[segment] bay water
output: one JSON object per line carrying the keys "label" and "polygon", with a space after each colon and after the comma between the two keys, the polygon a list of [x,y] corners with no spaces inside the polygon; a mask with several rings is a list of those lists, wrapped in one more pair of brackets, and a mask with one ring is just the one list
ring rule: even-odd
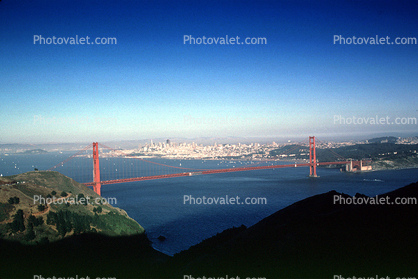
{"label": "bay water", "polygon": [[[207,175],[201,175],[124,183],[109,185],[102,185],[102,196],[106,198],[116,198],[117,202],[114,206],[124,210],[144,228],[154,248],[169,255],[177,253],[231,227],[243,225],[250,226],[279,210],[293,203],[308,197],[333,190],[350,195],[360,193],[370,196],[379,195],[418,181],[418,169],[410,169],[356,173],[347,173],[331,168],[317,168],[318,178],[308,178],[309,168],[305,167],[287,168],[224,173]],[[46,170],[69,157],[71,152],[24,155],[0,154],[0,175],[6,176],[38,169]],[[241,167],[250,162],[207,160],[175,160],[153,159],[153,161],[169,165],[202,169]],[[78,177],[77,172],[70,172],[64,166],[56,169],[79,182],[87,182],[84,174]],[[77,158],[79,164],[89,165],[88,173],[92,172],[92,158]],[[241,204],[220,204],[220,201],[238,197]],[[197,204],[204,196],[211,204]],[[259,200],[259,204],[245,204],[246,198],[249,203]],[[164,236],[166,240],[159,240],[158,236]],[[189,201],[194,199],[195,203]]]}

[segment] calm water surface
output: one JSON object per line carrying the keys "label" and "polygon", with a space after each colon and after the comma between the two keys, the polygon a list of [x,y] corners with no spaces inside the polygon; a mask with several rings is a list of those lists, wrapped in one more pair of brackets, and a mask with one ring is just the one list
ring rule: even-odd
{"label": "calm water surface", "polygon": [[[351,195],[362,193],[366,195],[378,195],[418,181],[418,169],[411,169],[391,171],[378,171],[354,174],[341,172],[337,169],[317,169],[319,178],[307,178],[309,170],[307,167],[252,171],[195,176],[126,183],[102,186],[102,196],[118,198],[116,206],[123,209],[134,219],[145,228],[148,236],[153,243],[154,248],[167,254],[172,255],[222,231],[233,226],[250,226],[273,213],[295,202],[310,196],[334,190]],[[46,170],[73,154],[64,152],[35,155],[0,155],[0,174],[5,176],[33,170],[36,166],[39,170]],[[190,204],[184,201],[185,196],[191,196],[195,198],[239,197],[241,202],[247,198],[260,197],[267,199],[267,204],[248,205]],[[197,168],[213,168],[242,167],[246,162],[187,160],[155,160],[159,162],[177,166]],[[72,166],[57,168],[61,172],[79,181],[91,179],[92,159],[78,158]],[[81,175],[77,168],[74,164],[80,165],[84,170]],[[156,238],[162,234],[167,240],[161,241]]]}

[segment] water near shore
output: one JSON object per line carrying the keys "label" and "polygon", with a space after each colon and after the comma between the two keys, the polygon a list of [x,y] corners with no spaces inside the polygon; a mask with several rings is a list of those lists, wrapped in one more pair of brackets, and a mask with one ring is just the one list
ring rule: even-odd
{"label": "water near shore", "polygon": [[[129,215],[145,228],[148,236],[153,243],[154,248],[170,255],[189,248],[191,246],[228,228],[241,225],[250,226],[273,213],[295,202],[310,196],[334,190],[351,195],[360,193],[371,196],[385,193],[414,182],[418,181],[418,175],[416,169],[377,171],[362,173],[341,173],[338,169],[318,168],[319,178],[308,178],[308,168],[286,168],[276,169],[226,173],[135,182],[102,186],[102,196],[118,198],[116,206],[127,211]],[[40,170],[45,170],[65,159],[69,154],[50,154],[0,156],[0,173],[5,176],[33,170],[35,166]],[[161,160],[162,163],[169,161],[170,165],[198,168],[219,168],[238,167],[244,164],[237,161],[171,160]],[[245,202],[245,198],[263,198],[264,204],[192,204],[184,202],[185,198],[224,198],[239,197],[239,202]],[[161,235],[167,238],[162,241],[157,238]],[[92,161],[86,157],[80,160]]]}

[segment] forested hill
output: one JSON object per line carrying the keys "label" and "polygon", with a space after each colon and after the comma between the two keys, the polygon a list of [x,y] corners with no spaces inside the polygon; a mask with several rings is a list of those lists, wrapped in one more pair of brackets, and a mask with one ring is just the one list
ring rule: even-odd
{"label": "forested hill", "polygon": [[90,189],[79,183],[57,172],[39,171],[34,171],[12,176],[0,178],[0,238],[17,241],[29,244],[44,243],[64,238],[76,234],[96,232],[111,236],[142,234],[144,230],[137,222],[129,217],[126,212],[107,203],[117,201],[113,200],[105,200]]}
{"label": "forested hill", "polygon": [[[348,159],[359,160],[367,158],[374,160],[390,160],[409,157],[417,157],[418,145],[416,144],[409,145],[390,143],[370,143],[368,144],[358,144],[330,149],[324,149],[316,148],[316,155],[318,160],[322,162],[333,161],[337,160],[339,158],[332,152],[334,152],[343,157]],[[289,145],[270,152],[270,156],[276,156],[282,154],[288,150],[296,148],[288,154],[296,154],[290,158],[301,159],[305,159],[309,157],[309,148],[305,146]]]}

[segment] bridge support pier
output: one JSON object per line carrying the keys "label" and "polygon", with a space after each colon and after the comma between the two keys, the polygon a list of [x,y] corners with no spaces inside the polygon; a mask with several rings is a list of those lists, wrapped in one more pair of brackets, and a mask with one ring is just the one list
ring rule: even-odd
{"label": "bridge support pier", "polygon": [[310,136],[309,139],[309,159],[310,167],[309,165],[310,171],[309,177],[318,177],[316,172],[317,162],[316,157],[315,140],[315,136]]}
{"label": "bridge support pier", "polygon": [[353,163],[351,159],[350,162],[351,163],[346,164],[346,172],[353,172]]}
{"label": "bridge support pier", "polygon": [[93,141],[93,179],[94,183],[93,190],[99,195],[101,195],[101,184],[100,176],[99,157],[98,143]]}

